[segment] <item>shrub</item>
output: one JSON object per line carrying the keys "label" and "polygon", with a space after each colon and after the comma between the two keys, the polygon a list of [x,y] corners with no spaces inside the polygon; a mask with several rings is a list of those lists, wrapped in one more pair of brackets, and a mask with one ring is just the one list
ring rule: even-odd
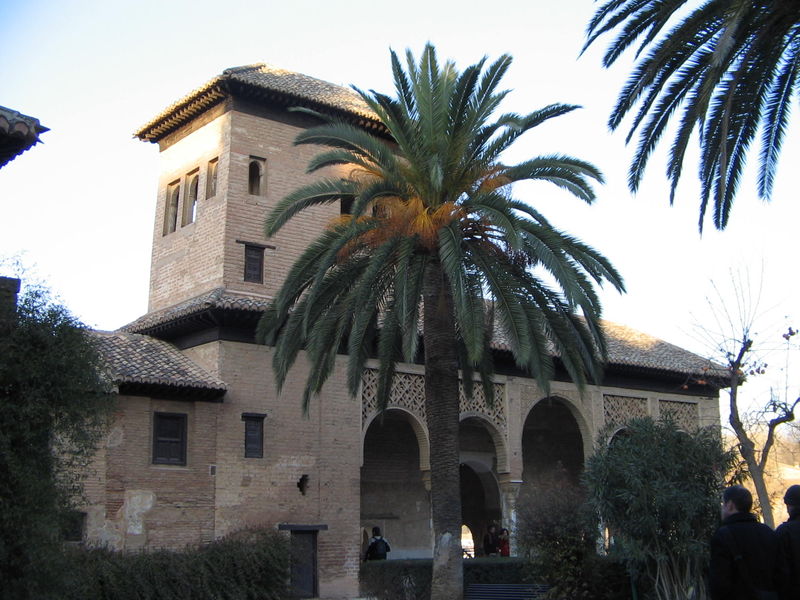
{"label": "shrub", "polygon": [[57,582],[69,571],[62,558],[60,533],[74,501],[81,498],[82,484],[79,474],[90,459],[105,428],[106,418],[112,405],[111,382],[105,377],[100,357],[84,326],[63,307],[51,300],[46,290],[29,286],[21,296],[17,307],[10,302],[0,308],[0,588],[5,596],[14,600],[60,598]]}
{"label": "shrub", "polygon": [[160,550],[147,552],[127,553],[103,549],[67,549],[67,557],[73,568],[60,597],[64,600],[82,600],[89,597],[95,600],[153,600],[183,598],[195,600],[282,600],[288,596],[289,566],[288,545],[286,539],[273,530],[255,529],[243,531],[201,547],[180,551]]}
{"label": "shrub", "polygon": [[382,600],[413,600],[430,596],[430,591],[432,572],[432,559],[408,559],[406,560],[391,560],[367,561],[363,563],[360,572],[360,579],[361,595]]}
{"label": "shrub", "polygon": [[[538,476],[520,495],[518,502],[517,538],[520,549],[530,560],[530,565],[540,581],[550,586],[548,598],[613,598],[625,593],[627,582],[619,580],[613,562],[600,560],[596,555],[595,544],[598,530],[597,519],[586,503],[584,490],[570,479],[565,471],[558,469]],[[609,581],[604,580],[606,574]]]}
{"label": "shrub", "polygon": [[[360,579],[362,596],[384,600],[413,600],[429,597],[432,569],[432,559],[410,559],[404,560],[368,561],[361,566]],[[532,573],[529,561],[525,559],[492,557],[470,559],[463,562],[465,587],[472,583],[525,583],[532,582]]]}
{"label": "shrub", "polygon": [[656,597],[665,599],[702,598],[705,592],[700,584],[707,560],[707,542],[718,523],[719,499],[725,475],[733,464],[732,455],[722,449],[718,431],[706,428],[689,434],[678,429],[674,423],[667,421],[656,422],[649,418],[632,420],[627,424],[623,435],[617,435],[609,442],[611,431],[602,431],[597,441],[595,453],[587,462],[584,478],[591,503],[612,535],[612,551],[624,560],[631,574],[641,573]]}

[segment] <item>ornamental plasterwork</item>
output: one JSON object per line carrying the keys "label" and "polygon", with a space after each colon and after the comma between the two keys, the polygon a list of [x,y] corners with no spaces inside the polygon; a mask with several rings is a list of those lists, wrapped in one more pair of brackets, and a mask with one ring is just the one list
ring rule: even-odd
{"label": "ornamental plasterwork", "polygon": [[[402,408],[417,416],[424,423],[426,418],[424,380],[424,375],[399,372],[395,374],[389,400],[388,406]],[[460,381],[459,385],[460,401],[460,411],[482,415],[501,430],[505,432],[506,426],[504,392],[504,384],[494,384],[494,401],[492,407],[487,404],[483,389],[478,383],[474,386],[472,399],[467,401],[463,391],[463,385]],[[365,369],[362,376],[362,428],[368,419],[378,408],[377,401],[378,369]]]}
{"label": "ornamental plasterwork", "polygon": [[[426,419],[424,382],[424,376],[419,374],[403,373],[399,372],[395,374],[388,403],[388,407],[398,407],[403,408],[415,415],[424,423]],[[368,418],[377,410],[378,369],[365,369],[362,376],[362,429]]]}
{"label": "ornamental plasterwork", "polygon": [[695,430],[698,426],[699,422],[699,407],[697,403],[680,401],[666,400],[659,400],[659,411],[661,418],[670,417],[680,429],[687,431]]}
{"label": "ornamental plasterwork", "polygon": [[604,395],[604,421],[605,425],[623,426],[629,419],[648,417],[648,403],[646,398],[614,395]]}
{"label": "ornamental plasterwork", "polygon": [[500,431],[506,431],[505,401],[504,396],[504,384],[493,383],[494,401],[490,407],[487,403],[483,387],[479,382],[474,382],[472,398],[468,401],[464,393],[463,382],[459,382],[460,406],[460,412],[463,413],[467,412],[481,414],[490,422],[494,424]]}

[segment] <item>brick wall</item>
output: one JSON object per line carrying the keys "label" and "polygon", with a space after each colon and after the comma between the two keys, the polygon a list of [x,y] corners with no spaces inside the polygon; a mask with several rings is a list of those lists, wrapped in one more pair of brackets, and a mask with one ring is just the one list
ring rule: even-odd
{"label": "brick wall", "polygon": [[[212,540],[214,532],[214,478],[209,469],[214,463],[216,451],[216,427],[219,405],[206,402],[172,401],[141,397],[119,396],[117,411],[104,445],[95,461],[95,477],[101,478],[102,486],[96,481],[86,488],[90,503],[87,534],[90,541],[104,543],[119,549],[128,549],[168,547],[176,548]],[[153,414],[157,412],[179,413],[187,415],[187,439],[186,466],[153,464]]]}

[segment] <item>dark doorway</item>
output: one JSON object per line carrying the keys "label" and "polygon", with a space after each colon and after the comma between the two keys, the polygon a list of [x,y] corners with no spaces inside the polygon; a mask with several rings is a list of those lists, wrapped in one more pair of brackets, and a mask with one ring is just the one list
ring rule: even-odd
{"label": "dark doorway", "polygon": [[462,524],[467,526],[472,534],[475,547],[475,555],[481,555],[483,550],[482,541],[489,525],[501,526],[503,515],[502,515],[496,469],[497,460],[495,446],[489,431],[481,420],[476,418],[465,418],[460,425],[460,484],[462,511]]}
{"label": "dark doorway", "polygon": [[313,598],[318,596],[317,561],[317,531],[292,530],[290,543],[291,557],[291,579],[292,597],[297,598]]}
{"label": "dark doorway", "polygon": [[583,441],[577,421],[564,401],[558,398],[551,397],[538,402],[529,413],[524,425],[522,441],[523,459],[523,479],[526,485],[535,484],[536,480],[551,480],[554,476],[566,478],[571,484],[577,484],[583,468]]}
{"label": "dark doorway", "polygon": [[380,527],[384,536],[389,540],[391,547],[390,559],[430,557],[430,502],[420,469],[420,448],[411,417],[403,411],[391,409],[371,422],[366,432],[363,449],[364,457],[361,472],[361,527],[369,533],[375,525]]}

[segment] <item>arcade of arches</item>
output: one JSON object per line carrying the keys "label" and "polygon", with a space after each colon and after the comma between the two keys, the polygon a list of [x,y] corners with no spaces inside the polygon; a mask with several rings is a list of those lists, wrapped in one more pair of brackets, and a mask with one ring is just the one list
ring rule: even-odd
{"label": "arcade of arches", "polygon": [[[555,396],[539,401],[529,410],[522,423],[516,427],[516,440],[509,439],[507,426],[504,432],[489,419],[472,411],[462,411],[460,434],[462,522],[474,540],[476,555],[482,554],[482,539],[490,523],[509,528],[513,532],[516,498],[522,487],[535,486],[538,477],[557,470],[572,479],[577,478],[583,466],[585,438],[568,402]],[[431,556],[432,536],[430,517],[428,447],[427,433],[423,421],[407,407],[391,406],[381,414],[372,413],[372,420],[365,419],[361,476],[361,514],[362,542],[365,547],[372,527],[379,526],[392,546],[391,558],[418,558]],[[516,464],[517,477],[513,476],[508,464]],[[522,456],[520,461],[509,455]]]}

